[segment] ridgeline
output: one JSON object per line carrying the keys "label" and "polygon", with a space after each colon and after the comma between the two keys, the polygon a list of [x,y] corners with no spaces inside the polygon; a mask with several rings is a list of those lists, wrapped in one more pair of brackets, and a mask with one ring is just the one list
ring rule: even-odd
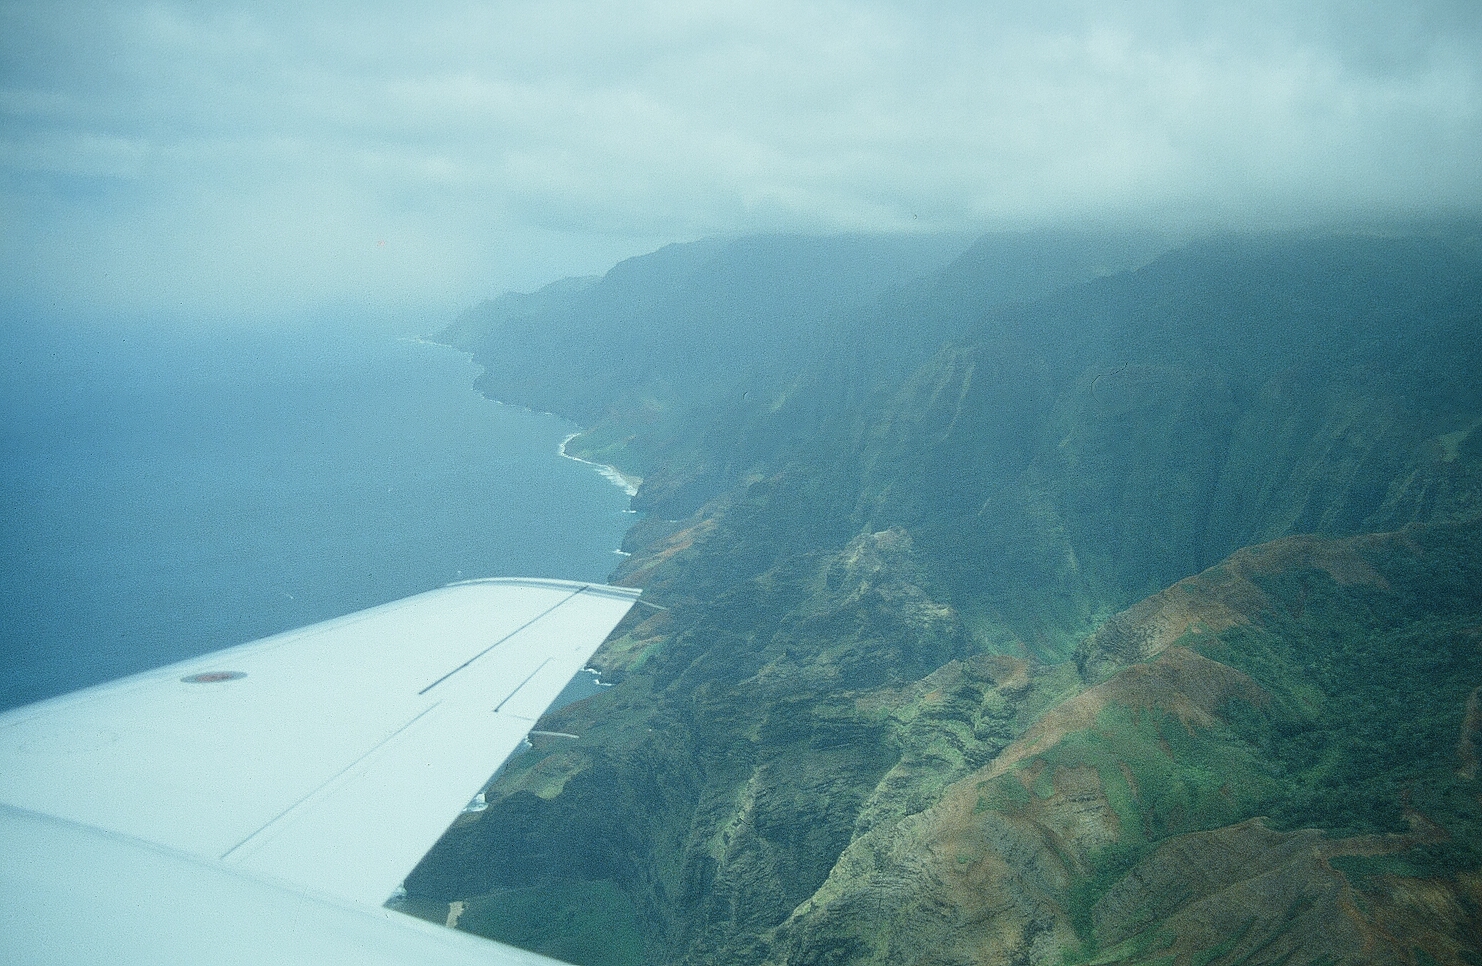
{"label": "ridgeline", "polygon": [[408,880],[409,907],[439,921],[460,901],[458,925],[579,963],[1482,963],[1482,229],[1466,224],[1389,231],[1214,238],[1169,250],[1155,238],[1066,233],[995,235],[980,239],[761,238],[670,247],[609,272],[474,308],[443,335],[486,367],[479,386],[490,397],[566,414],[592,427],[571,450],[643,479],[617,582],[645,587],[644,601],[595,659],[613,688],[549,715],[539,727],[580,739],[539,738],[488,790],[488,810],[462,818]]}

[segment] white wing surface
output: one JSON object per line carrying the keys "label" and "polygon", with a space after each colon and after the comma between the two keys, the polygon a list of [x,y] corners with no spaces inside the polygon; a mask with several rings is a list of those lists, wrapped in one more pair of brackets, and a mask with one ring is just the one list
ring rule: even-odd
{"label": "white wing surface", "polygon": [[537,580],[486,580],[461,584],[19,709],[0,715],[0,803],[14,815],[46,816],[197,859],[322,897],[378,906],[386,900],[467,802],[519,744],[533,724],[631,606],[639,592],[599,585]]}

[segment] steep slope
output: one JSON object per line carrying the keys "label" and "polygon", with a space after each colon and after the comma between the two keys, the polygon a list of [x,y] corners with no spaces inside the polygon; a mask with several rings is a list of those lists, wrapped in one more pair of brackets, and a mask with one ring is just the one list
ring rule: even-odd
{"label": "steep slope", "polygon": [[[667,517],[687,512],[736,483],[746,463],[767,459],[790,441],[798,420],[834,411],[853,394],[872,395],[876,380],[894,381],[924,361],[944,340],[961,334],[986,308],[1039,297],[1061,287],[1141,264],[1167,247],[1156,237],[1039,232],[990,235],[974,244],[960,236],[767,236],[676,245],[621,263],[600,279],[566,279],[533,294],[508,294],[472,309],[438,337],[471,353],[485,369],[478,386],[493,398],[567,415],[589,427],[572,447],[584,457],[610,462],[639,477],[659,471],[641,501]],[[767,419],[790,403],[789,419]],[[696,439],[706,431],[720,439]]]}
{"label": "steep slope", "polygon": [[601,278],[564,280],[532,294],[507,294],[471,309],[438,337],[473,354],[485,370],[478,386],[492,397],[533,408],[559,411],[597,431],[586,441],[587,451],[621,440],[624,468],[641,475],[656,447],[669,441],[700,412],[750,392],[765,395],[788,385],[798,359],[811,353],[829,312],[852,309],[922,275],[938,271],[967,247],[970,239],[957,236],[832,237],[766,236],[677,244],[621,263]]}
{"label": "steep slope", "polygon": [[[1266,238],[1213,241],[1021,306],[993,302],[988,271],[965,261],[903,303],[899,294],[847,322],[863,332],[948,310],[957,340],[900,378],[867,351],[804,367],[793,390],[761,403],[692,411],[681,459],[658,444],[639,501],[662,509],[633,531],[617,580],[644,585],[648,601],[597,658],[614,688],[553,715],[542,728],[580,738],[542,738],[489,789],[490,808],[455,827],[407,884],[428,915],[443,920],[452,901],[476,912],[459,925],[517,938],[583,962],[909,962],[1318,961],[1466,962],[1478,949],[1482,607],[1482,388],[1482,278],[1476,232],[1451,230],[1391,237]],[[558,947],[543,922],[591,915],[594,902],[608,933]]]}
{"label": "steep slope", "polygon": [[1476,551],[1482,526],[1445,524],[1343,540],[1298,537],[1252,548],[1121,613],[1080,646],[1081,664],[1106,676],[1051,708],[988,764],[956,782],[930,808],[855,838],[826,883],[775,934],[772,955],[780,962],[828,961],[828,951],[847,948],[861,962],[1053,961],[1142,962],[1173,955],[1180,962],[1338,961],[1343,962],[1465,962],[1482,926],[1476,901],[1482,862],[1482,809],[1465,750],[1482,675],[1482,570]]}
{"label": "steep slope", "polygon": [[943,568],[955,604],[1013,625],[1022,639],[1059,656],[1101,616],[1253,543],[1300,531],[1340,534],[1392,528],[1418,520],[1464,518],[1482,511],[1482,421],[1482,255],[1474,235],[1434,237],[1256,239],[1191,245],[1140,270],[1074,288],[1038,303],[988,316],[973,338],[945,349],[911,379],[861,444],[860,516],[874,529],[903,525]]}

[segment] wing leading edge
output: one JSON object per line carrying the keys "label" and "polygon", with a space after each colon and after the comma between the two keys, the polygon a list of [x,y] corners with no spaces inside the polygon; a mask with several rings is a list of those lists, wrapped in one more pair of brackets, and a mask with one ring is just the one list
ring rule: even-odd
{"label": "wing leading edge", "polygon": [[131,842],[144,843],[332,900],[379,907],[475,793],[517,747],[538,718],[634,603],[637,590],[548,580],[487,580],[464,583],[0,714],[0,804],[10,816],[48,817]]}

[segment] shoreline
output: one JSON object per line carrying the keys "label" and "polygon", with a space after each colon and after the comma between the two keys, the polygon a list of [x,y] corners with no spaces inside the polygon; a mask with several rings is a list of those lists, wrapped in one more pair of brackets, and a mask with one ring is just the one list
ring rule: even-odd
{"label": "shoreline", "polygon": [[[567,450],[568,442],[583,434],[583,429],[565,436],[558,446],[558,453],[561,457],[595,468],[604,479],[622,489],[630,499],[629,507],[622,512],[629,514],[638,513],[631,506],[631,498],[635,497],[642,482],[641,478],[624,474],[614,466],[593,462],[570,454]],[[481,375],[485,370],[473,352],[431,336],[420,336],[398,337],[397,341],[424,346],[450,350],[464,357],[477,368]],[[536,410],[529,406],[509,402],[489,396],[477,386],[477,376],[474,385],[469,388],[480,397],[497,406],[517,409],[562,420],[571,425],[572,421],[558,413],[545,410]],[[631,556],[630,552],[626,551],[620,546],[612,552],[621,557]],[[633,529],[629,527],[623,538]]]}
{"label": "shoreline", "polygon": [[[605,479],[624,490],[629,497],[635,497],[642,482],[641,478],[623,473],[613,466],[586,460],[568,453],[566,447],[569,442],[582,434],[579,430],[564,437],[557,448],[560,456],[595,468]],[[478,362],[472,352],[427,336],[399,337],[399,341],[450,349],[465,356],[477,366]],[[538,412],[544,415],[565,419],[561,414],[548,411],[538,411],[526,406],[508,403],[488,396],[475,387],[474,391],[495,404],[503,406],[512,405],[530,412]]]}
{"label": "shoreline", "polygon": [[581,431],[565,436],[558,448],[559,454],[564,458],[596,468],[600,475],[615,485],[620,487],[631,497],[637,494],[641,479],[624,474],[611,465],[592,462],[567,453],[567,444],[572,440],[581,435]]}

